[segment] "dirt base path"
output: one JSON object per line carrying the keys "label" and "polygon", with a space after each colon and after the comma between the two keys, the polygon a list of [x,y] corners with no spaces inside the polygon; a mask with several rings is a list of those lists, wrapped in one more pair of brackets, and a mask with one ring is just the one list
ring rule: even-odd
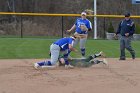
{"label": "dirt base path", "polygon": [[32,65],[35,62],[41,61],[41,59],[12,59],[8,60],[6,59],[0,60],[0,93],[139,93],[140,91],[140,59],[134,59],[136,60],[128,59],[125,61],[120,61],[117,59],[112,58],[108,58],[109,65],[107,66],[106,66],[102,64],[95,65],[91,67],[87,68],[76,68],[67,70],[62,67],[58,69],[52,70],[43,69],[41,70],[35,70]]}

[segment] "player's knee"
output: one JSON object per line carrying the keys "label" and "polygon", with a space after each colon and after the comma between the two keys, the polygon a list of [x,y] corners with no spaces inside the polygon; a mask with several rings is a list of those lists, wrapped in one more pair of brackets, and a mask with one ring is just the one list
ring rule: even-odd
{"label": "player's knee", "polygon": [[51,65],[55,65],[57,63],[54,61],[48,63]]}
{"label": "player's knee", "polygon": [[85,52],[85,48],[81,48],[81,52]]}

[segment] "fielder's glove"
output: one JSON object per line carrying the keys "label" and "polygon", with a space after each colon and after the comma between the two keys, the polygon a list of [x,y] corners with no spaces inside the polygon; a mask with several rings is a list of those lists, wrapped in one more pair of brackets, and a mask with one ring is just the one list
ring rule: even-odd
{"label": "fielder's glove", "polygon": [[88,31],[88,29],[85,25],[81,25],[80,27],[82,31]]}

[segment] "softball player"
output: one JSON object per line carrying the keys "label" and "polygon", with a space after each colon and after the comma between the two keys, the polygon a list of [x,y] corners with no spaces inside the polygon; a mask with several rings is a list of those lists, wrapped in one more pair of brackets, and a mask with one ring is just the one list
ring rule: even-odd
{"label": "softball player", "polygon": [[86,18],[86,14],[87,16],[86,12],[82,12],[81,14],[81,18],[78,18],[75,23],[70,30],[67,30],[67,32],[71,32],[72,30],[76,29],[74,35],[80,38],[76,38],[75,43],[74,41],[74,46],[78,44],[79,41],[80,43],[80,47],[81,53],[83,57],[85,56],[85,52],[86,48],[85,50],[85,44],[87,39],[88,33],[88,31],[91,31],[92,27],[92,25],[90,21]]}
{"label": "softball player", "polygon": [[37,70],[37,68],[45,66],[49,68],[50,67],[55,67],[56,65],[56,63],[58,60],[60,52],[64,54],[65,58],[65,64],[69,66],[71,66],[68,61],[67,58],[69,54],[68,50],[73,51],[77,51],[74,47],[73,49],[73,44],[76,38],[77,37],[72,36],[70,37],[62,38],[53,43],[50,47],[51,56],[51,60],[50,61],[44,60],[46,61],[34,63],[34,66]]}
{"label": "softball player", "polygon": [[[71,65],[73,61],[76,65],[77,62],[80,62],[84,64],[85,63],[92,64],[90,65],[102,63],[106,65],[109,63],[105,60],[107,59],[101,60],[95,59],[98,57],[103,56],[104,58],[104,55],[102,51],[101,52],[91,55],[86,58],[81,58],[83,59],[79,58],[72,58],[74,59],[70,60],[70,63]],[[62,66],[65,64],[65,57],[64,59],[62,55],[59,59],[59,66],[63,65]],[[65,65],[65,67],[66,67],[66,66]]]}

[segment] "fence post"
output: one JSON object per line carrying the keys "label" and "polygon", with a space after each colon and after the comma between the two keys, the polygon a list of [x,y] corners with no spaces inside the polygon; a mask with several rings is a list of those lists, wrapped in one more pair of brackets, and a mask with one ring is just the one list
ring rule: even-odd
{"label": "fence post", "polygon": [[64,32],[63,21],[63,15],[62,18],[61,22],[63,23],[61,23],[62,29],[62,39],[64,37],[63,32]]}
{"label": "fence post", "polygon": [[105,18],[104,16],[104,20],[103,24],[104,22],[103,26],[104,32],[104,37],[103,37],[105,40],[106,36],[106,28],[105,30],[106,24],[105,26],[106,22]]}
{"label": "fence post", "polygon": [[21,38],[23,38],[23,24],[22,15],[21,18]]}
{"label": "fence post", "polygon": [[[23,38],[23,16],[21,14],[21,38]],[[21,10],[23,14],[24,9],[23,11],[23,4],[24,4],[23,0],[20,2],[22,2],[22,6],[21,4],[22,10]]]}

